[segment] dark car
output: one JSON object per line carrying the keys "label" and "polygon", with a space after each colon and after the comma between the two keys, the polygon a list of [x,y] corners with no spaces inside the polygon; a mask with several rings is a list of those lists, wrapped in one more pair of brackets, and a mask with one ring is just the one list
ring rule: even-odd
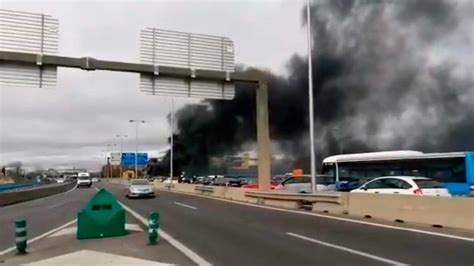
{"label": "dark car", "polygon": [[216,186],[225,186],[240,187],[242,184],[242,180],[237,178],[231,177],[226,177],[219,176],[214,179],[212,184]]}
{"label": "dark car", "polygon": [[238,178],[230,177],[225,177],[226,181],[226,185],[228,186],[235,187],[241,187],[243,183],[244,180]]}
{"label": "dark car", "polygon": [[184,183],[193,184],[195,182],[195,178],[191,177],[183,176],[185,177],[180,177],[178,181],[180,183]]}

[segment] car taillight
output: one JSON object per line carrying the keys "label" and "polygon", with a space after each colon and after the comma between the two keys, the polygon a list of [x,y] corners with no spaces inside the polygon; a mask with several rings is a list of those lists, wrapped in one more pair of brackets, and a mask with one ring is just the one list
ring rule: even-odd
{"label": "car taillight", "polygon": [[414,194],[417,195],[423,195],[423,192],[421,188],[417,188],[419,189],[414,190]]}
{"label": "car taillight", "polygon": [[470,185],[470,191],[473,192],[474,192],[474,184],[472,185]]}

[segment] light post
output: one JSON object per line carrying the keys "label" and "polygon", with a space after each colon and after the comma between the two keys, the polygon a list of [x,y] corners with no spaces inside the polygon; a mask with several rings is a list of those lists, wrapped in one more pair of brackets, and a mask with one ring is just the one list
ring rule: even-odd
{"label": "light post", "polygon": [[107,144],[108,149],[110,156],[107,157],[107,163],[108,173],[109,171],[108,179],[112,177],[113,175],[113,168],[111,164],[110,165],[111,154],[112,156],[112,152],[114,149],[112,148],[117,146],[117,144]]}
{"label": "light post", "polygon": [[307,0],[307,35],[308,57],[308,82],[309,88],[308,86],[309,94],[309,110],[310,144],[311,170],[311,185],[312,193],[315,193],[317,188],[316,181],[316,164],[314,132],[314,118],[313,95],[313,90],[312,67],[312,56],[311,49],[312,51],[311,40],[311,20],[310,16],[311,0]]}
{"label": "light post", "polygon": [[173,143],[174,119],[174,99],[175,98],[171,97],[171,106],[170,125],[170,129],[171,133],[170,140],[170,173],[171,183],[173,179]]}
{"label": "light post", "polygon": [[101,156],[104,156],[105,158],[105,162],[103,170],[104,170],[103,177],[104,178],[106,178],[108,176],[107,161],[107,151],[108,150],[104,149],[102,150],[101,151]]}
{"label": "light post", "polygon": [[145,123],[145,120],[140,120],[136,119],[134,120],[129,120],[130,123],[135,123],[136,129],[136,145],[135,162],[135,178],[139,177],[138,176],[138,124],[141,123]]}
{"label": "light post", "polygon": [[118,138],[120,138],[120,178],[122,178],[123,174],[123,168],[122,161],[121,157],[122,159],[123,147],[123,139],[127,138],[129,136],[127,135],[119,134],[115,136]]}

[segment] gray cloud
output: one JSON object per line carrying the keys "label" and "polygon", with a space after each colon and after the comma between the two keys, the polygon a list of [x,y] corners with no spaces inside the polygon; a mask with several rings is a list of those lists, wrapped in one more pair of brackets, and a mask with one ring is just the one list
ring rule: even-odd
{"label": "gray cloud", "polygon": [[[169,111],[169,98],[142,95],[138,90],[138,75],[104,72],[89,72],[60,68],[58,74],[58,85],[56,89],[0,87],[0,165],[15,161],[38,167],[61,166],[96,167],[101,164],[100,153],[108,143],[119,143],[115,135],[120,133],[130,135],[125,142],[125,149],[134,150],[134,127],[127,120],[134,118],[146,119],[147,123],[140,127],[140,148],[148,150],[156,150],[165,147],[169,130],[166,116]],[[140,29],[153,26],[173,30],[228,36],[236,42],[238,62],[283,72],[285,59],[295,52],[304,52],[305,46],[303,32],[300,27],[299,12],[303,1],[275,2],[204,1],[188,2],[163,1],[134,3],[126,1],[85,2],[48,2],[2,1],[2,8],[53,15],[60,20],[60,54],[72,56],[91,56],[103,59],[130,61],[138,61],[139,33]],[[198,100],[177,99],[176,109],[185,104]]]}

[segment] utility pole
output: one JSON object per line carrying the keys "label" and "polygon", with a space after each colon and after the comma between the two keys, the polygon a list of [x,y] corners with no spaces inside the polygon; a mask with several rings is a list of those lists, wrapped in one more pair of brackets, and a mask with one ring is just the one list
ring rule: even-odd
{"label": "utility pole", "polygon": [[113,167],[110,163],[110,161],[112,153],[115,150],[112,148],[117,146],[117,144],[107,144],[107,146],[109,150],[109,154],[110,156],[107,156],[107,161],[108,175],[108,182],[110,178],[113,177]]}
{"label": "utility pole", "polygon": [[131,123],[135,123],[136,129],[136,145],[135,162],[135,178],[139,177],[138,176],[138,124],[141,123],[145,123],[145,121],[144,120],[140,120],[136,119],[134,120],[130,120]]}
{"label": "utility pole", "polygon": [[314,114],[313,91],[312,66],[312,55],[311,32],[311,19],[310,15],[311,1],[307,0],[307,35],[308,57],[308,81],[309,89],[309,110],[310,144],[311,169],[311,185],[312,193],[315,193],[317,188],[316,179],[316,160],[315,151],[314,128]]}
{"label": "utility pole", "polygon": [[171,97],[171,105],[170,124],[170,129],[171,133],[170,140],[170,173],[171,183],[173,179],[173,146],[174,140],[173,142],[174,135],[173,137],[174,131],[174,99],[175,98]]}
{"label": "utility pole", "polygon": [[119,134],[115,136],[118,138],[120,138],[120,178],[124,177],[123,176],[123,168],[122,161],[121,157],[122,159],[123,149],[123,139],[128,137],[128,135]]}

